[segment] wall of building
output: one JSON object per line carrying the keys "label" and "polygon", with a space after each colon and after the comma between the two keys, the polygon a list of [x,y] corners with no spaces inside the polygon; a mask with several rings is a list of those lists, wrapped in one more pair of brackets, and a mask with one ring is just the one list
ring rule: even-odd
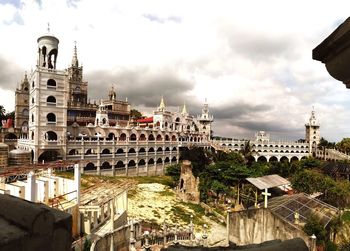
{"label": "wall of building", "polygon": [[251,209],[242,211],[234,212],[230,212],[228,215],[228,225],[227,223],[228,235],[229,241],[238,245],[256,244],[275,239],[286,240],[295,238],[299,237],[303,239],[307,245],[309,243],[309,237],[303,231],[296,227],[284,221],[278,217],[273,214],[269,209],[259,208],[261,209]]}

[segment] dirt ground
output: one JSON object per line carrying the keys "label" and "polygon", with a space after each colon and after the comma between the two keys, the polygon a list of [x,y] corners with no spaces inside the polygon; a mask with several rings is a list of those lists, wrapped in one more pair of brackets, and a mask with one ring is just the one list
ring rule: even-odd
{"label": "dirt ground", "polygon": [[[165,221],[167,225],[174,226],[176,225],[181,228],[188,228],[190,223],[191,215],[192,215],[197,242],[203,242],[203,236],[205,233],[208,237],[207,244],[210,246],[227,246],[227,238],[226,227],[213,216],[206,216],[204,210],[199,206],[181,202],[176,196],[175,192],[168,187],[164,185],[156,183],[151,183],[149,184],[139,184],[129,190],[128,203],[128,215],[134,218],[152,223],[156,225],[162,225]],[[207,229],[203,228],[205,223],[207,225]]]}

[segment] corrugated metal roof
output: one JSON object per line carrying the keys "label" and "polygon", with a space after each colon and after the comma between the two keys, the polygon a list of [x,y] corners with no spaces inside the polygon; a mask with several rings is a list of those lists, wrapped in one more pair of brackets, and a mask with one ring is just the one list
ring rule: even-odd
{"label": "corrugated metal roof", "polygon": [[289,181],[278,175],[274,174],[275,175],[270,175],[254,178],[246,178],[246,180],[261,190],[268,188],[270,188],[285,185],[289,185],[290,183]]}

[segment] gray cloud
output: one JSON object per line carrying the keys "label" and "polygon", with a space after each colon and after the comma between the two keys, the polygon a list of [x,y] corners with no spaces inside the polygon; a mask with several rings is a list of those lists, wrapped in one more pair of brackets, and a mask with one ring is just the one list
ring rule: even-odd
{"label": "gray cloud", "polygon": [[187,92],[191,90],[194,86],[194,83],[186,79],[182,78],[177,74],[166,69],[161,70],[155,73],[151,71],[148,67],[138,67],[140,68],[128,69],[123,69],[113,73],[105,71],[97,71],[86,74],[86,78],[89,82],[90,98],[106,98],[108,91],[113,84],[116,89],[118,98],[127,97],[130,103],[136,106],[142,105],[146,107],[153,107],[158,104],[161,96],[163,95],[168,106],[180,106],[188,96]]}
{"label": "gray cloud", "polygon": [[[23,78],[24,74],[24,70],[22,69],[17,65],[8,61],[5,59],[0,55],[0,87],[5,90],[10,90],[14,91],[18,83]],[[22,73],[22,74],[19,73],[23,72]]]}
{"label": "gray cloud", "polygon": [[237,121],[237,119],[241,119],[244,116],[253,116],[255,113],[260,112],[264,112],[268,111],[273,107],[271,107],[267,105],[252,105],[245,103],[233,103],[230,105],[224,105],[220,107],[215,107],[211,108],[211,112],[215,115],[215,118],[220,119],[232,119],[233,121]]}
{"label": "gray cloud", "polygon": [[283,57],[289,59],[296,59],[298,56],[297,44],[299,43],[298,37],[292,34],[285,35],[281,34],[271,35],[257,30],[251,31],[242,30],[229,24],[225,24],[221,24],[220,36],[227,40],[227,42],[234,56],[238,54],[257,62],[268,63],[277,58]]}

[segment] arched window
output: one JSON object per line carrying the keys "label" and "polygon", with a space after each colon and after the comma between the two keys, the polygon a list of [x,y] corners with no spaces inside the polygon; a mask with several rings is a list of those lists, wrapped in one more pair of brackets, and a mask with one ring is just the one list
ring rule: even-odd
{"label": "arched window", "polygon": [[31,135],[31,140],[34,140],[34,132],[32,130]]}
{"label": "arched window", "polygon": [[55,140],[53,141],[57,140],[57,134],[56,133],[52,131],[48,131],[45,136],[47,140],[50,140],[48,141]]}
{"label": "arched window", "polygon": [[122,133],[119,138],[119,141],[126,141],[126,134],[124,133]]}
{"label": "arched window", "polygon": [[26,108],[22,110],[22,115],[24,116],[28,116],[29,114],[28,108],[27,110]]}
{"label": "arched window", "polygon": [[32,114],[31,117],[31,122],[34,122],[34,114]]}
{"label": "arched window", "polygon": [[146,138],[145,134],[141,134],[139,138],[140,141],[145,141],[146,139]]}
{"label": "arched window", "polygon": [[131,134],[130,137],[130,141],[136,141],[136,139],[137,139],[135,134]]}
{"label": "arched window", "polygon": [[47,104],[50,105],[55,105],[56,103],[56,98],[53,96],[48,96],[47,99]]}
{"label": "arched window", "polygon": [[56,117],[54,113],[50,113],[48,114],[47,115],[47,122],[50,123],[56,123]]}
{"label": "arched window", "polygon": [[32,97],[32,104],[34,104],[34,97]]}
{"label": "arched window", "polygon": [[53,79],[49,79],[47,82],[47,87],[50,88],[56,88],[56,81]]}

